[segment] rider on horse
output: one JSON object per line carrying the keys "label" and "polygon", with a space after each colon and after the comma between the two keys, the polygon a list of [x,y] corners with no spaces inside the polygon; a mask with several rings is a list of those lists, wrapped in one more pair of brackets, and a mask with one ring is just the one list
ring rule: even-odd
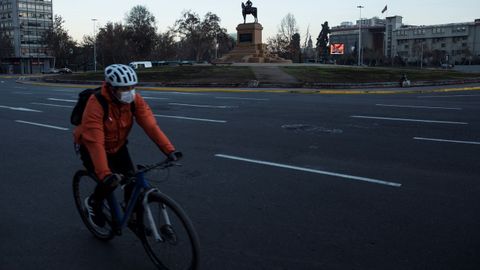
{"label": "rider on horse", "polygon": [[250,10],[252,7],[252,2],[249,0],[246,2],[246,10],[249,11],[250,11]]}
{"label": "rider on horse", "polygon": [[242,12],[244,19],[244,24],[246,21],[246,15],[248,14],[252,14],[254,17],[256,22],[258,21],[257,16],[257,8],[252,6],[253,5],[251,1],[249,0],[244,5],[242,1]]}

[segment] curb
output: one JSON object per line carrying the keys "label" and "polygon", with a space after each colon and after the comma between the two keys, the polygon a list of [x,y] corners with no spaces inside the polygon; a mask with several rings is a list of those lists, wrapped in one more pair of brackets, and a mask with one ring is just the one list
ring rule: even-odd
{"label": "curb", "polygon": [[[337,89],[341,90],[352,89],[362,89],[395,88],[399,88],[399,82],[384,82],[362,83],[276,83],[272,82],[260,83],[257,81],[251,81],[247,83],[172,83],[150,82],[145,82],[137,84],[140,87],[165,88],[229,88],[236,89],[234,88],[263,89],[267,88],[300,89],[313,89],[317,90],[330,89]],[[480,83],[480,79],[465,79],[461,80],[428,81],[420,81],[412,82],[411,88],[412,87],[439,86],[450,85],[473,84]],[[33,77],[23,77],[19,79],[47,83],[61,84],[78,85],[98,85],[102,83],[101,81],[89,81],[67,80],[59,80],[51,78]]]}
{"label": "curb", "polygon": [[[193,93],[210,92],[239,93],[281,93],[304,94],[340,94],[344,95],[351,94],[404,94],[425,93],[446,92],[469,91],[480,91],[480,86],[459,87],[430,89],[413,89],[411,88],[386,90],[368,89],[319,89],[297,88],[270,89],[266,88],[242,88],[204,87],[155,87],[141,86],[136,88],[140,90],[155,91],[178,92],[189,92]],[[24,80],[17,80],[17,83],[40,86],[62,87],[77,88],[94,88],[99,86],[99,84],[74,84],[35,82]]]}

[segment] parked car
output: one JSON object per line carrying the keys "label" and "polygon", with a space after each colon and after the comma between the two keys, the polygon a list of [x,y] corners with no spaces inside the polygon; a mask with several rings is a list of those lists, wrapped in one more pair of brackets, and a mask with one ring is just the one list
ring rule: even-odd
{"label": "parked car", "polygon": [[194,63],[194,61],[184,60],[183,61],[179,61],[179,65],[183,66],[184,65],[193,65]]}
{"label": "parked car", "polygon": [[44,74],[57,74],[59,73],[59,69],[52,68],[46,71],[41,72]]}
{"label": "parked car", "polygon": [[454,65],[450,64],[443,63],[445,64],[441,64],[441,68],[444,69],[451,69],[455,66]]}
{"label": "parked car", "polygon": [[44,74],[68,74],[72,73],[72,70],[68,68],[64,67],[65,68],[55,69],[57,68],[52,68],[46,71],[42,72]]}
{"label": "parked car", "polygon": [[72,70],[68,68],[64,67],[66,68],[62,68],[58,69],[58,73],[63,74],[68,74],[72,73]]}
{"label": "parked car", "polygon": [[130,64],[128,65],[134,69],[141,69],[152,68],[152,62],[150,61],[137,61],[135,62],[128,63]]}

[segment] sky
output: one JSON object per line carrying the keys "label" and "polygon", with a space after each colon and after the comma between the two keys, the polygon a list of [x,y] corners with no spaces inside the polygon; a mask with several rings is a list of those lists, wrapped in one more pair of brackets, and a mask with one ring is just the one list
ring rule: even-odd
{"label": "sky", "polygon": [[[399,15],[403,17],[403,23],[413,25],[428,25],[464,22],[472,22],[476,19],[480,19],[480,0],[416,0],[386,1],[382,0],[342,1],[298,0],[293,1],[281,0],[251,0],[258,11],[258,18],[263,27],[263,40],[265,44],[268,37],[273,37],[277,32],[282,19],[289,13],[294,15],[303,41],[308,28],[314,42],[321,30],[321,24],[328,20],[330,27],[340,25],[341,22],[349,21],[354,23],[360,16],[360,10],[357,6],[365,6],[361,11],[362,18],[381,17]],[[212,12],[220,17],[222,27],[226,28],[228,33],[236,33],[236,26],[244,21],[241,12],[241,0],[236,1],[228,0],[176,0],[172,1],[158,0],[84,0],[80,1],[64,0],[52,0],[54,14],[62,16],[65,21],[65,27],[73,38],[80,42],[84,35],[92,35],[94,27],[93,19],[97,19],[96,27],[104,26],[108,22],[124,22],[127,13],[136,5],[143,5],[154,15],[157,21],[158,30],[163,33],[181,17],[182,11],[190,10],[198,14],[202,19],[207,12]],[[253,22],[253,16],[247,15],[247,22]],[[387,12],[382,14],[381,12],[387,4]]]}

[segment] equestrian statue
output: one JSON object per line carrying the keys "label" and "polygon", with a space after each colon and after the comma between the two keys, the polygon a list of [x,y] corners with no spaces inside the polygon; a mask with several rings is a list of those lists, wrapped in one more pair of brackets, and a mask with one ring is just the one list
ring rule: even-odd
{"label": "equestrian statue", "polygon": [[256,24],[258,22],[257,13],[257,9],[256,7],[252,7],[252,2],[249,0],[248,0],[245,5],[242,1],[242,12],[244,19],[244,25],[246,22],[246,15],[251,14],[254,16]]}

